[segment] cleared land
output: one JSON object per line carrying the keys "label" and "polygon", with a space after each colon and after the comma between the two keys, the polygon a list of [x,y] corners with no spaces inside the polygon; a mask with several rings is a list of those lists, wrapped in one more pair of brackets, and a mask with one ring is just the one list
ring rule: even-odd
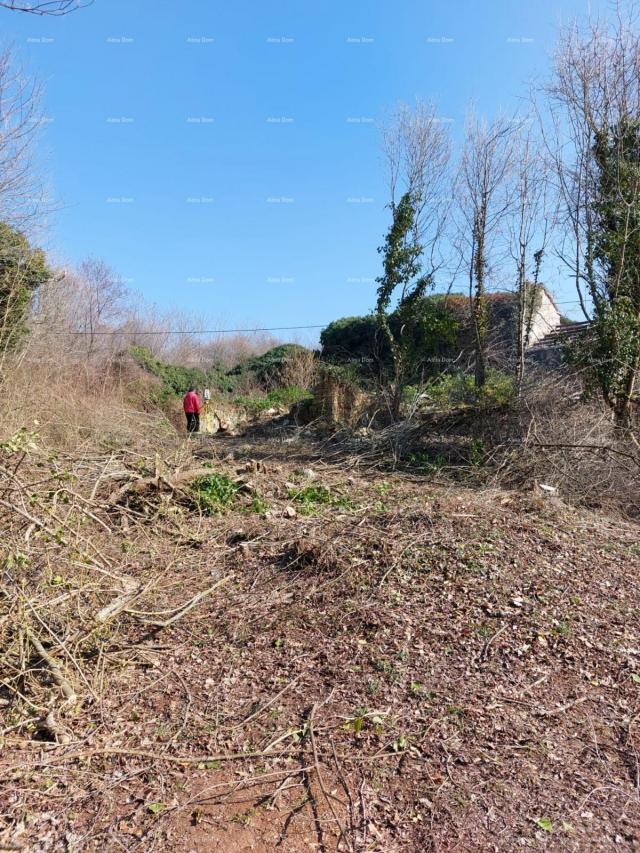
{"label": "cleared land", "polygon": [[[636,525],[570,508],[552,495],[446,487],[423,477],[372,469],[294,430],[288,440],[268,435],[205,439],[163,451],[163,459],[118,451],[72,460],[4,448],[2,464],[10,472],[0,509],[18,555],[6,569],[0,626],[3,649],[1,804],[3,844],[37,850],[301,851],[310,849],[375,851],[452,850],[640,850],[640,539]],[[191,469],[204,476],[219,476],[194,493]]]}

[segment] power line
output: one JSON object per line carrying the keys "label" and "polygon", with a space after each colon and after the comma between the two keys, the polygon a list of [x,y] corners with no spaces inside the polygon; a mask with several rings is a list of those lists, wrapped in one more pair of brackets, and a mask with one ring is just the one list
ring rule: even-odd
{"label": "power line", "polygon": [[[156,336],[179,335],[208,335],[231,334],[248,334],[262,332],[269,332],[303,330],[322,329],[328,327],[329,323],[319,324],[290,326],[280,327],[268,327],[224,329],[188,330],[104,330],[77,330],[71,329],[49,332],[55,335],[119,336]],[[556,305],[580,304],[578,300],[556,301]],[[38,323],[34,325],[48,325],[44,323]]]}
{"label": "power line", "polygon": [[265,327],[241,329],[188,330],[142,330],[138,331],[116,330],[101,330],[95,331],[70,329],[51,333],[61,335],[88,335],[93,336],[124,335],[133,336],[144,335],[148,336],[161,335],[206,335],[240,333],[272,332],[276,331],[305,330],[323,328],[330,324],[325,324],[279,327]]}
{"label": "power line", "polygon": [[[57,331],[53,331],[48,328],[49,333],[55,335],[116,336],[141,336],[196,335],[241,334],[248,334],[262,332],[268,332],[302,330],[325,329],[330,323],[323,324],[275,327],[268,327],[225,329],[188,330],[94,330],[81,330],[69,329]],[[559,302],[558,304],[573,304],[575,303]],[[34,325],[48,325],[44,323],[38,323]]]}

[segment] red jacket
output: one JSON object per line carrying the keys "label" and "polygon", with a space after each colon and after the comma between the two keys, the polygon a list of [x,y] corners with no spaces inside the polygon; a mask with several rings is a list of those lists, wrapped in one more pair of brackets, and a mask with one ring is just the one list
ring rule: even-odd
{"label": "red jacket", "polygon": [[183,408],[185,413],[192,413],[199,414],[201,406],[200,400],[197,394],[193,391],[189,391],[184,397],[183,402]]}

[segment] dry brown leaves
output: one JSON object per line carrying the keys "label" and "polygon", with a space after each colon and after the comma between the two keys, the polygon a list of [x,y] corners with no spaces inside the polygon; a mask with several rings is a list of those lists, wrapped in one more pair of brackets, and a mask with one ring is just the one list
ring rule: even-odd
{"label": "dry brown leaves", "polygon": [[[637,526],[571,509],[555,498],[498,491],[480,493],[395,474],[359,474],[356,465],[322,463],[319,446],[226,438],[201,446],[196,464],[189,453],[162,461],[111,454],[83,460],[48,459],[37,447],[3,450],[2,523],[5,533],[1,627],[3,648],[2,842],[40,850],[360,850],[367,851],[481,849],[635,850],[640,844],[640,648]],[[206,519],[175,498],[170,475],[204,461],[233,477],[250,469],[250,483],[228,512]],[[307,483],[323,484],[337,500],[305,510],[291,495]],[[133,501],[110,502],[109,496],[135,478],[157,479]],[[70,699],[46,655],[75,695]]]}

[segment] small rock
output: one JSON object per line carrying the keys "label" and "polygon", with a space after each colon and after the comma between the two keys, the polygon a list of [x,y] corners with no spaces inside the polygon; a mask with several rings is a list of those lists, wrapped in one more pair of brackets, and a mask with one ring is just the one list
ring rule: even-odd
{"label": "small rock", "polygon": [[286,506],[283,512],[283,516],[288,518],[292,518],[296,517],[297,513],[294,507],[290,506]]}
{"label": "small rock", "polygon": [[303,469],[303,475],[308,479],[313,479],[316,477],[316,473],[310,468],[307,468]]}

